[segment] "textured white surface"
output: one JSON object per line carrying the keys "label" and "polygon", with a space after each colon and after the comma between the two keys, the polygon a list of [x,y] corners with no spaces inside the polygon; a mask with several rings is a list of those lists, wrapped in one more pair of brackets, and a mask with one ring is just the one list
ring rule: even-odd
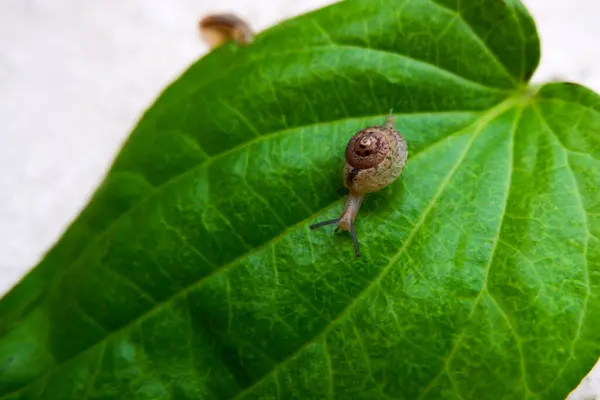
{"label": "textured white surface", "polygon": [[[255,30],[259,31],[283,19],[332,2],[323,0],[220,0],[217,8],[207,0],[107,0],[97,1],[55,0],[48,2],[33,0],[3,0],[0,6],[0,159],[0,296],[36,263],[83,207],[139,116],[164,86],[207,50],[198,38],[196,27],[199,16],[216,11],[234,11],[250,21]],[[600,0],[523,0],[536,19],[542,42],[542,61],[533,81],[564,80],[579,82],[600,92],[600,45]],[[597,370],[570,400],[600,398],[600,364]]]}

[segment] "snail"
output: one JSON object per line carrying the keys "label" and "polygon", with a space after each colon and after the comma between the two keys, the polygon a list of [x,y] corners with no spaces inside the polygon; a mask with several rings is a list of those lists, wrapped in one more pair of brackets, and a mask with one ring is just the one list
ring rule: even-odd
{"label": "snail", "polygon": [[339,218],[320,222],[310,226],[311,230],[328,225],[337,224],[336,233],[341,229],[349,231],[352,237],[356,256],[360,258],[359,245],[354,226],[354,221],[366,194],[380,190],[386,187],[396,180],[401,174],[407,161],[408,151],[406,140],[394,127],[393,115],[389,114],[385,124],[368,127],[359,131],[353,135],[346,147],[345,155],[346,161],[343,170],[344,185],[349,191],[342,214]]}
{"label": "snail", "polygon": [[216,14],[209,15],[200,20],[199,25],[199,30],[204,40],[208,45],[212,49],[219,46],[228,41],[234,40],[243,45],[246,45],[253,41],[254,35],[250,27],[247,22],[233,14]]}

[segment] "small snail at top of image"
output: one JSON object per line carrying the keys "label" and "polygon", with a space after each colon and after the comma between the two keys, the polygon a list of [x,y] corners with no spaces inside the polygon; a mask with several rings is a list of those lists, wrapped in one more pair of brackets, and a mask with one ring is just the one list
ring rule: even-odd
{"label": "small snail at top of image", "polygon": [[353,240],[356,256],[360,257],[359,245],[354,226],[354,222],[365,195],[382,189],[394,182],[401,174],[407,161],[408,151],[406,140],[394,127],[393,115],[389,114],[385,124],[368,127],[359,131],[351,138],[346,147],[345,155],[346,161],[343,171],[344,186],[350,190],[341,217],[335,219],[321,222],[310,226],[311,230],[328,225],[337,224],[336,232],[341,229],[349,231]]}
{"label": "small snail at top of image", "polygon": [[211,50],[229,41],[235,41],[242,45],[247,45],[251,43],[254,37],[254,34],[248,23],[236,15],[228,13],[214,14],[206,16],[199,21],[199,30],[202,37]]}

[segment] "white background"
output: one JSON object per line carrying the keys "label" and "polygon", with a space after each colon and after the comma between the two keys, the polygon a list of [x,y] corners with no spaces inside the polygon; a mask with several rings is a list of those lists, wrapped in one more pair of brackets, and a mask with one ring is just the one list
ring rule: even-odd
{"label": "white background", "polygon": [[[85,204],[137,119],[163,88],[207,50],[197,34],[198,18],[210,12],[233,11],[248,20],[257,32],[281,20],[332,2],[321,0],[219,0],[217,9],[214,0],[111,0],[93,1],[71,0],[2,0],[0,7],[0,296],[33,267]],[[600,0],[523,0],[536,20],[542,43],[542,60],[533,81],[568,80],[584,84],[600,93]],[[581,385],[581,394],[573,398],[590,400],[593,392],[600,393],[600,365],[598,373],[589,378],[591,385]]]}

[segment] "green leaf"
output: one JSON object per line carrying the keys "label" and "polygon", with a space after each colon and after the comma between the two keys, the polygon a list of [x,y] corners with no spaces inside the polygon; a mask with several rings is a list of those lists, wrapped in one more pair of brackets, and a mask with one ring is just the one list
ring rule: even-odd
{"label": "green leaf", "polygon": [[[92,201],[41,263],[0,302],[0,398],[4,400],[47,399],[479,399],[564,398],[596,361],[600,348],[600,97],[580,86],[558,82],[535,89],[526,87],[539,59],[539,43],[533,22],[518,0],[364,0],[344,2],[281,24],[263,33],[248,48],[229,44],[207,55],[170,86],[139,122]],[[340,173],[346,141],[359,129],[382,122],[391,108],[409,146],[409,160],[401,178],[385,190],[368,195],[356,223],[363,256],[356,260],[349,236],[308,230],[310,223],[339,215],[344,203]]]}

